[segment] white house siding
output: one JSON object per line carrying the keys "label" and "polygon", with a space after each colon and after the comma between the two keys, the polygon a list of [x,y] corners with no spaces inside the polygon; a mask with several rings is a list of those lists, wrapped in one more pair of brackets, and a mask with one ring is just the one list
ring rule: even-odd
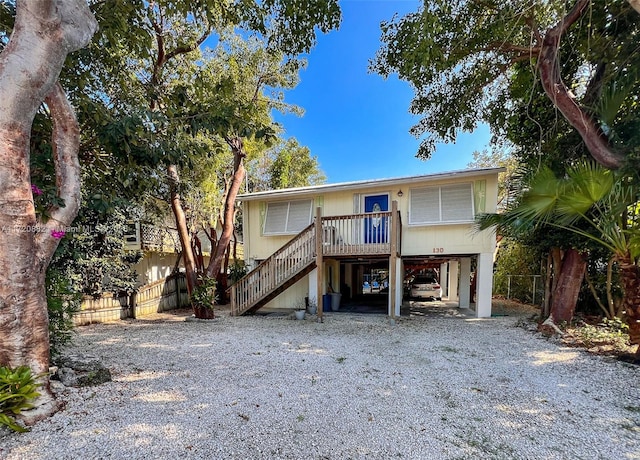
{"label": "white house siding", "polygon": [[[144,257],[138,263],[134,265],[134,269],[138,275],[138,283],[140,286],[152,283],[168,277],[171,273],[175,265],[178,255],[175,253],[163,253],[148,251],[144,251]],[[208,264],[209,256],[204,256],[205,267]],[[181,259],[180,268],[184,271],[184,265]]]}
{"label": "white house siding", "polygon": [[148,284],[165,278],[170,275],[175,264],[177,255],[172,253],[162,254],[164,253],[150,252],[145,252],[144,257],[133,267],[138,275],[138,281],[140,285]]}
{"label": "white house siding", "polygon": [[[279,295],[273,300],[266,304],[264,308],[277,309],[292,309],[300,306],[304,306],[304,298],[309,295],[309,290],[308,277],[304,277]],[[313,297],[312,293],[311,297]]]}
{"label": "white house siding", "polygon": [[402,256],[435,256],[469,254],[474,254],[486,252],[491,252],[495,244],[495,239],[491,232],[475,233],[469,224],[426,226],[414,226],[410,227],[403,224],[402,243]]}

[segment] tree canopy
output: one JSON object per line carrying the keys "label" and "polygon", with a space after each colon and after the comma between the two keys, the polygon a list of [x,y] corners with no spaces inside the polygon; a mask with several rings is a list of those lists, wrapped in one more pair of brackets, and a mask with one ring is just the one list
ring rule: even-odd
{"label": "tree canopy", "polygon": [[[298,71],[302,64],[295,56],[312,48],[318,32],[328,32],[339,25],[341,14],[336,0],[279,0],[231,2],[212,0],[197,3],[180,1],[134,2],[122,13],[114,7],[120,4],[120,0],[112,0],[96,6],[96,13],[107,26],[83,62],[102,83],[94,104],[104,107],[113,119],[107,120],[104,139],[98,145],[113,145],[115,156],[125,157],[125,164],[139,168],[140,183],[149,178],[169,177],[166,184],[156,183],[158,194],[168,196],[181,242],[189,292],[198,284],[197,269],[190,242],[190,231],[182,200],[192,180],[189,173],[195,166],[206,169],[214,167],[225,171],[214,180],[210,173],[207,178],[209,184],[223,184],[216,193],[224,202],[209,207],[208,219],[223,224],[207,274],[216,277],[232,234],[235,211],[235,197],[244,179],[244,161],[247,143],[270,145],[280,132],[271,117],[271,110],[297,110],[283,102],[282,91],[296,84]],[[232,173],[224,177],[229,168],[221,166],[220,156],[229,158]],[[119,165],[110,165],[113,170],[124,171]]]}
{"label": "tree canopy", "polygon": [[564,117],[580,134],[590,153],[606,167],[620,167],[624,158],[637,155],[634,149],[620,143],[615,135],[635,125],[634,109],[640,90],[636,84],[638,67],[637,38],[640,17],[625,0],[563,2],[559,1],[436,0],[425,1],[418,11],[382,24],[382,46],[370,67],[384,76],[394,73],[414,86],[415,94],[410,111],[423,117],[412,129],[413,134],[423,139],[417,156],[428,159],[439,142],[453,142],[460,131],[472,131],[480,121],[488,123],[495,135],[503,134],[504,121],[514,108],[512,95],[517,87],[523,88],[522,74],[529,73],[536,84],[525,86],[529,99],[545,94],[547,103],[558,111],[556,117]]}
{"label": "tree canopy", "polygon": [[249,164],[248,191],[253,192],[285,188],[300,187],[325,183],[326,177],[320,168],[318,158],[312,155],[310,149],[299,144],[296,138],[281,139],[262,156],[254,159]]}
{"label": "tree canopy", "polygon": [[[94,4],[101,27],[98,37],[68,73],[70,86],[78,89],[79,105],[86,107],[88,140],[87,147],[92,150],[87,156],[98,176],[113,178],[116,185],[94,195],[107,207],[115,196],[125,194],[139,201],[140,197],[163,197],[171,203],[181,241],[190,288],[196,284],[194,259],[189,246],[189,228],[205,222],[213,226],[233,219],[235,197],[244,172],[242,165],[248,144],[269,146],[280,133],[271,116],[271,110],[298,111],[284,102],[282,91],[295,85],[303,62],[295,58],[298,53],[311,50],[318,32],[327,32],[340,24],[340,12],[336,1],[307,0],[303,2],[287,0],[228,2],[213,0],[198,3],[177,1],[150,2],[111,0]],[[207,204],[198,215],[185,216],[181,199],[185,197],[193,203]],[[219,259],[232,228],[232,223],[221,233],[215,260]],[[196,188],[201,184],[213,195],[205,197]],[[168,173],[170,181],[163,182]],[[149,199],[154,205],[159,200]]]}

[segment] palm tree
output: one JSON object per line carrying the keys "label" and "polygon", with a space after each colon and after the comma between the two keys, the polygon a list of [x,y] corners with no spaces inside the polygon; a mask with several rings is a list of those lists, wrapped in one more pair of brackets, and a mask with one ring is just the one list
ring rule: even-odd
{"label": "palm tree", "polygon": [[[638,202],[638,188],[629,177],[607,169],[594,163],[584,162],[568,168],[565,177],[557,177],[549,168],[543,168],[535,174],[518,204],[500,217],[501,224],[516,227],[529,223],[543,224],[571,231],[587,238],[611,251],[619,266],[623,292],[623,304],[629,329],[630,344],[640,344],[640,271],[638,265],[640,254],[640,210]],[[484,228],[496,222],[495,216],[485,216],[480,222],[480,227]],[[636,353],[640,356],[640,345]]]}

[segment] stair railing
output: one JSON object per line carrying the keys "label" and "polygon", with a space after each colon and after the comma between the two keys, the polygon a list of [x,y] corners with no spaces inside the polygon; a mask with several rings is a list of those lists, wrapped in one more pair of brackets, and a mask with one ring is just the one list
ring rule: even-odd
{"label": "stair railing", "polygon": [[267,259],[262,262],[254,269],[234,284],[231,288],[231,316],[239,315],[243,313],[277,289],[305,268],[315,261],[315,226],[311,224],[300,232],[296,237],[279,249]]}

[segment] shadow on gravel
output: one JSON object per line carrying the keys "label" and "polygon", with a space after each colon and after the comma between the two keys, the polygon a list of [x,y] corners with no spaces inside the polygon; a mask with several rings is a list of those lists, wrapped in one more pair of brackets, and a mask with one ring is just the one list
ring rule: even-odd
{"label": "shadow on gravel", "polygon": [[433,301],[435,302],[424,302],[410,301],[405,303],[409,305],[401,310],[401,316],[420,317],[420,316],[427,317],[465,318],[473,317],[475,316],[473,311],[469,309],[462,309],[457,307],[457,303]]}

